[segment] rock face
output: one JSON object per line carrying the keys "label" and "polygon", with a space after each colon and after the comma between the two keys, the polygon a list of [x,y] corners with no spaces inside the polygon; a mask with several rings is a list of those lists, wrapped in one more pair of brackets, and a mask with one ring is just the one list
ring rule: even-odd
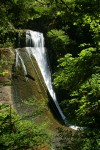
{"label": "rock face", "polygon": [[8,104],[11,104],[11,106],[13,101],[12,100],[12,67],[14,63],[14,59],[15,57],[14,52],[15,51],[10,48],[0,48],[0,102]]}
{"label": "rock face", "polygon": [[[36,61],[34,57],[32,57],[30,61],[29,57],[24,48],[17,49],[20,54],[20,58],[17,65],[15,64],[13,72],[13,92],[14,106],[20,114],[28,113],[31,114],[34,108],[26,104],[28,101],[28,104],[31,100],[34,104],[35,101],[42,101],[42,100],[47,98],[47,92],[46,87],[44,83],[44,81],[39,68]],[[27,70],[25,74],[25,69],[23,67],[23,65],[26,65],[24,66]],[[21,59],[22,60],[24,64],[21,63]]]}

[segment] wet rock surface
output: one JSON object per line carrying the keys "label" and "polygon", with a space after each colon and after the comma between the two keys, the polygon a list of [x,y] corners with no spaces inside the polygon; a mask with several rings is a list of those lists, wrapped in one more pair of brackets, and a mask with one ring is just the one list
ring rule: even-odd
{"label": "wet rock surface", "polygon": [[23,65],[19,60],[19,63],[17,67],[16,68],[16,64],[15,64],[13,76],[13,93],[14,105],[20,114],[23,114],[24,111],[28,113],[32,111],[33,107],[26,105],[26,101],[32,100],[34,104],[35,99],[36,100],[42,101],[42,100],[47,98],[47,92],[46,87],[44,82],[39,68],[36,62],[35,58],[32,57],[30,62],[30,60],[29,57],[25,51],[24,48],[20,48],[22,49],[19,49],[20,55],[22,58],[25,64],[25,67],[27,71],[25,74],[25,71],[23,69]]}

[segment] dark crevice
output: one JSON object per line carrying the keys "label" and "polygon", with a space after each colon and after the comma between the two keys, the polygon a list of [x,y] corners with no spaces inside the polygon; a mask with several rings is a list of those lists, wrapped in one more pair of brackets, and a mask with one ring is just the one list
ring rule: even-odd
{"label": "dark crevice", "polygon": [[36,80],[30,75],[28,74],[25,76],[34,81]]}

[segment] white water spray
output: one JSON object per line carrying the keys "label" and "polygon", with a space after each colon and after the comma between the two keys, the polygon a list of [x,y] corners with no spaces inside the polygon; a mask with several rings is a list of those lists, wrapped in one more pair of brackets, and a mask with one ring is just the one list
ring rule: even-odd
{"label": "white water spray", "polygon": [[24,75],[27,75],[27,70],[23,60],[19,52],[19,48],[17,48],[16,51],[16,69],[18,67],[19,63],[21,63],[24,73]]}

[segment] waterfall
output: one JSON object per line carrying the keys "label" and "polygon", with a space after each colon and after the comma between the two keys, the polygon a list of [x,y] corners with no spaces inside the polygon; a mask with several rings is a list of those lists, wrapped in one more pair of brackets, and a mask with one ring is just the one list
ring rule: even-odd
{"label": "waterfall", "polygon": [[[22,49],[18,48],[16,50],[16,69],[21,63],[21,66],[23,70],[26,80],[27,82],[28,80],[27,76],[28,74],[28,73],[26,65],[24,61],[25,61],[25,60],[27,56],[28,60],[31,64],[31,66],[36,73],[41,84],[45,91],[44,85],[43,85],[36,69],[34,63],[33,65],[32,57],[34,57],[35,58],[37,63],[39,67],[45,83],[49,93],[52,98],[55,105],[58,111],[61,116],[62,119],[66,125],[75,130],[80,129],[84,130],[83,129],[83,127],[79,127],[77,126],[71,125],[67,122],[66,118],[63,113],[61,109],[57,100],[57,98],[54,90],[52,85],[51,74],[47,59],[46,52],[46,50],[44,46],[44,38],[42,33],[34,31],[28,30],[26,32],[26,45],[25,45],[26,47]],[[23,58],[22,53],[26,53],[23,60]]]}
{"label": "waterfall", "polygon": [[61,116],[64,121],[65,122],[66,122],[66,118],[63,113],[58,103],[55,92],[54,92],[51,79],[51,74],[47,59],[46,52],[44,45],[44,38],[42,33],[29,30],[27,30],[26,33],[26,50],[31,60],[31,56],[34,56],[40,69],[42,75],[45,83],[50,94],[59,112]]}

